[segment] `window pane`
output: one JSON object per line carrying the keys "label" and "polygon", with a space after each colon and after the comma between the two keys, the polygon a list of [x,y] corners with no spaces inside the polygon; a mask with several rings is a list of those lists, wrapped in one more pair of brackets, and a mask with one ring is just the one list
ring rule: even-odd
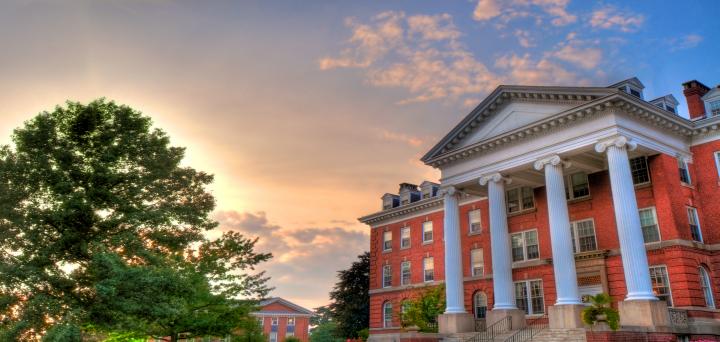
{"label": "window pane", "polygon": [[537,231],[529,231],[525,233],[525,242],[527,250],[527,259],[535,259],[539,257],[539,252],[537,236]]}
{"label": "window pane", "polygon": [[680,159],[678,159],[678,165],[680,178],[681,182],[688,184],[691,184],[689,172],[687,164],[684,160]]}
{"label": "window pane", "polygon": [[650,268],[650,276],[652,284],[654,294],[661,300],[666,301],[668,306],[672,306],[672,299],[670,294],[670,290],[668,277],[666,268],[663,266],[654,266]]}
{"label": "window pane", "polygon": [[424,267],[424,281],[433,281],[434,279],[434,262],[432,257],[428,258],[425,258],[423,263]]}
{"label": "window pane", "polygon": [[514,283],[515,289],[516,305],[519,309],[524,310],[526,314],[529,314],[527,290],[525,282]]}
{"label": "window pane", "polygon": [[697,218],[697,212],[695,208],[689,207],[687,208],[689,224],[692,239],[696,241],[703,242],[699,224]]}
{"label": "window pane", "polygon": [[432,241],[433,239],[433,228],[432,221],[428,221],[423,223],[423,241],[425,242]]}
{"label": "window pane", "polygon": [[573,198],[578,198],[590,195],[589,194],[589,186],[588,179],[586,174],[581,172],[582,173],[576,173],[571,176]]}
{"label": "window pane", "polygon": [[471,252],[471,276],[480,276],[484,274],[484,270],[483,251],[482,249],[472,249]]}
{"label": "window pane", "polygon": [[580,253],[581,252],[597,250],[594,225],[592,220],[584,221],[576,222],[577,231],[579,248]]}
{"label": "window pane", "polygon": [[392,248],[392,232],[390,231],[385,231],[383,235],[383,249],[386,250],[391,250]]}
{"label": "window pane", "polygon": [[383,287],[388,287],[392,286],[392,277],[391,266],[386,264],[383,268]]}
{"label": "window pane", "polygon": [[392,304],[388,302],[384,304],[383,312],[384,320],[384,327],[391,327],[392,325]]}
{"label": "window pane", "polygon": [[534,200],[533,189],[529,187],[523,187],[522,190],[522,209],[527,209],[534,208]]}
{"label": "window pane", "polygon": [[401,285],[406,285],[410,284],[411,280],[411,265],[409,261],[406,261],[401,264]]}
{"label": "window pane", "polygon": [[660,239],[659,232],[653,209],[649,208],[650,209],[643,209],[639,211],[640,219],[645,244],[646,243],[659,241]]}
{"label": "window pane", "polygon": [[410,247],[410,228],[408,227],[406,227],[401,230],[401,248],[406,248]]}
{"label": "window pane", "polygon": [[474,311],[477,319],[482,319],[486,317],[487,305],[487,296],[482,292],[477,292],[474,296],[474,306],[475,310]]}
{"label": "window pane", "polygon": [[708,274],[706,270],[703,266],[698,267],[700,277],[700,281],[704,296],[705,301],[708,308],[715,308],[714,298],[713,297],[710,279]]}
{"label": "window pane", "polygon": [[630,163],[632,178],[634,184],[640,184],[645,183],[650,181],[648,170],[646,157],[642,156],[643,157],[639,157],[630,159]]}
{"label": "window pane", "polygon": [[480,214],[481,214],[479,209],[475,209],[477,210],[473,210],[468,213],[469,219],[469,226],[470,232],[474,233],[482,231],[481,230],[481,218]]}
{"label": "window pane", "polygon": [[537,280],[537,281],[530,281],[531,292],[532,308],[533,314],[544,314],[544,301],[543,290],[541,281]]}
{"label": "window pane", "polygon": [[524,260],[524,245],[523,240],[522,233],[518,233],[520,234],[515,234],[511,235],[512,254],[513,260],[514,261],[520,261]]}
{"label": "window pane", "polygon": [[506,194],[507,200],[507,208],[508,212],[515,212],[520,210],[519,189],[513,189],[507,191],[507,196]]}

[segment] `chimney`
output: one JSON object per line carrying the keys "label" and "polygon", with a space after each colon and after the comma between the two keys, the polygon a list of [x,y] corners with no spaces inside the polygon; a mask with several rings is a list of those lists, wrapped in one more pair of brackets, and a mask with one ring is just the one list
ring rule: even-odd
{"label": "chimney", "polygon": [[705,110],[705,106],[704,102],[701,98],[711,89],[697,80],[692,80],[687,82],[683,83],[683,92],[685,96],[687,101],[690,119],[692,120],[704,118],[706,115]]}

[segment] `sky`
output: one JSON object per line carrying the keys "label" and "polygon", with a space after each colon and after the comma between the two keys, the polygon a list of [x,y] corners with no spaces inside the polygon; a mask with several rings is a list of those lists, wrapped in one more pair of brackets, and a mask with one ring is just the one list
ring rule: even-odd
{"label": "sky", "polygon": [[210,189],[218,201],[214,216],[220,223],[220,230],[234,230],[259,238],[258,249],[274,253],[273,260],[260,266],[272,277],[273,294],[310,308],[326,304],[338,270],[347,268],[369,245],[369,229],[356,218],[380,210],[382,193],[396,192],[400,182],[438,181],[439,173],[418,159],[499,84],[605,86],[636,75],[645,85],[646,100],[672,93],[680,102],[680,115],[688,116],[681,84],[694,78],[712,87],[720,83],[720,21],[720,2],[536,0],[378,1],[265,1],[86,0],[66,1],[8,0],[0,4],[0,143],[9,143],[12,130],[41,111],[50,110],[68,100],[86,102],[102,97],[130,106],[153,118],[155,126],[167,131],[175,145],[187,147],[186,164],[214,174],[217,179]]}

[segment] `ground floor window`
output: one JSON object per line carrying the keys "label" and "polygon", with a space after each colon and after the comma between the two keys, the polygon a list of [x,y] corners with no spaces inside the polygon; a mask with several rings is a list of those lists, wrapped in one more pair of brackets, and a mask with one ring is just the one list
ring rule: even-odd
{"label": "ground floor window", "polygon": [[668,306],[672,306],[672,299],[669,280],[666,266],[651,266],[649,270],[654,294],[661,300],[666,301]]}
{"label": "ground floor window", "polygon": [[514,282],[515,290],[516,304],[518,308],[525,311],[529,315],[544,314],[544,297],[542,284],[542,280],[530,280],[526,281]]}
{"label": "ground floor window", "polygon": [[486,318],[487,306],[487,297],[485,293],[481,291],[477,291],[473,297],[474,309],[475,317],[478,319],[482,319]]}
{"label": "ground floor window", "polygon": [[278,340],[277,336],[277,332],[271,332],[269,336],[269,341],[272,342],[277,342]]}
{"label": "ground floor window", "polygon": [[385,302],[383,306],[383,327],[387,328],[392,326],[392,315],[393,313],[392,308],[392,304],[389,302]]}
{"label": "ground floor window", "polygon": [[714,299],[711,286],[710,278],[704,266],[701,266],[698,268],[700,277],[700,282],[703,292],[707,308],[715,308]]}

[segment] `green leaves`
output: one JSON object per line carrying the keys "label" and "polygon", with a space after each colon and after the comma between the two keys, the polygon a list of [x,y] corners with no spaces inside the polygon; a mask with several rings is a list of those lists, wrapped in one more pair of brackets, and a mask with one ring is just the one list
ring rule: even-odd
{"label": "green leaves", "polygon": [[439,285],[428,289],[415,298],[400,304],[405,306],[404,313],[401,318],[403,326],[417,326],[421,332],[437,332],[437,326],[436,324],[438,315],[442,314],[445,307],[445,289],[443,285]]}
{"label": "green leaves", "polygon": [[359,260],[353,263],[349,269],[340,271],[338,273],[339,280],[329,295],[332,301],[329,307],[333,321],[337,324],[337,333],[339,337],[350,338],[354,338],[358,337],[358,332],[369,327],[369,285],[370,255],[368,251],[358,256]]}
{"label": "green leaves", "polygon": [[184,156],[184,148],[171,146],[169,137],[161,130],[152,128],[151,120],[133,109],[100,99],[87,104],[71,102],[50,112],[42,112],[13,132],[13,146],[0,146],[0,340],[26,339],[46,330],[45,339],[71,341],[83,331],[79,327],[93,326],[96,331],[121,331],[129,333],[162,336],[180,333],[228,333],[254,304],[250,301],[237,301],[235,297],[258,298],[267,294],[266,277],[253,267],[272,256],[253,252],[255,241],[232,232],[215,241],[208,241],[204,233],[218,226],[209,216],[216,202],[206,188],[214,176],[180,164]]}

